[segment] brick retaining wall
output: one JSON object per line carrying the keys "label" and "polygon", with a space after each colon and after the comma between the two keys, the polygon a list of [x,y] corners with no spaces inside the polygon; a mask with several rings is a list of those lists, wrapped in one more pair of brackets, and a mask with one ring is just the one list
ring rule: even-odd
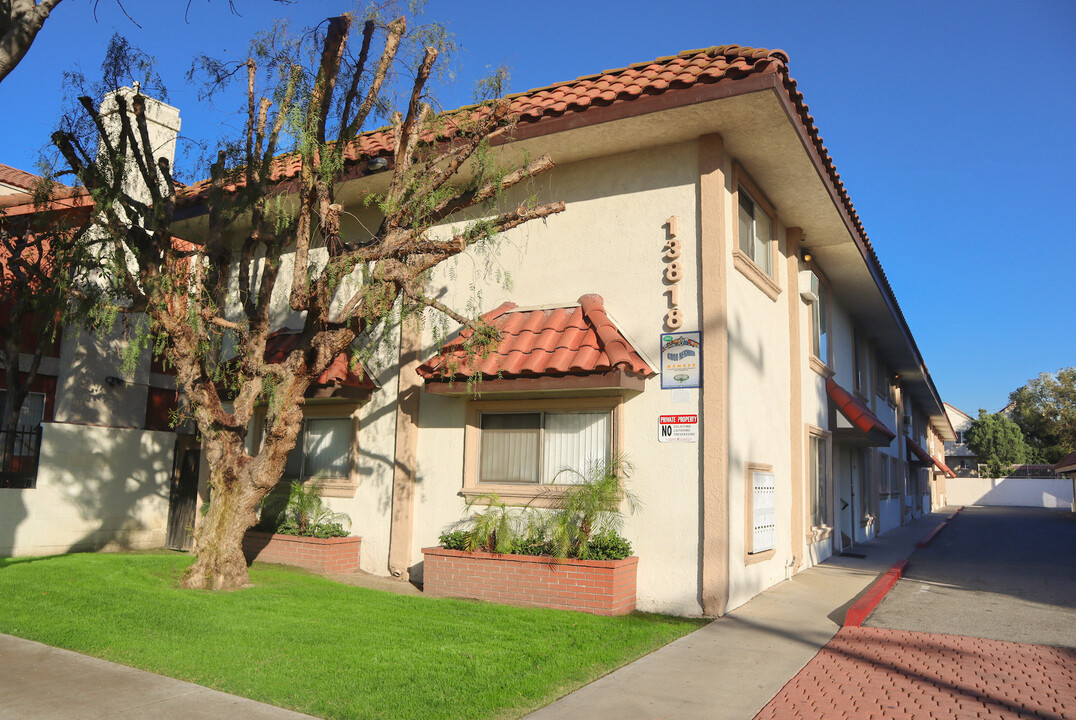
{"label": "brick retaining wall", "polygon": [[433,595],[479,599],[491,602],[583,611],[601,615],[623,615],[635,610],[637,556],[614,561],[562,559],[558,561],[545,557],[466,552],[433,547],[424,549],[423,584],[424,592]]}
{"label": "brick retaining wall", "polygon": [[246,533],[243,542],[244,553],[249,564],[254,560],[298,566],[319,573],[350,573],[359,571],[361,537],[316,538],[274,534],[251,530]]}

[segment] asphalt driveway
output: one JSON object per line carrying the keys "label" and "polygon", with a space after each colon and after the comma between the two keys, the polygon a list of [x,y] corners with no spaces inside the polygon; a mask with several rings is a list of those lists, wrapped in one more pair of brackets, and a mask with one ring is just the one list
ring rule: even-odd
{"label": "asphalt driveway", "polygon": [[864,624],[869,627],[950,634],[1076,649],[1076,515],[1066,510],[969,507],[956,516],[929,547],[916,551],[903,577]]}

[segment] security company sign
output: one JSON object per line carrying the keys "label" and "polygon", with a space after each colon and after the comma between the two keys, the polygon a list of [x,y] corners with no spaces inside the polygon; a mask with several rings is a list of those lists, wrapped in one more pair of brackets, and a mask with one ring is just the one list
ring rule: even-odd
{"label": "security company sign", "polygon": [[659,415],[659,442],[698,442],[698,415],[693,414],[689,415]]}

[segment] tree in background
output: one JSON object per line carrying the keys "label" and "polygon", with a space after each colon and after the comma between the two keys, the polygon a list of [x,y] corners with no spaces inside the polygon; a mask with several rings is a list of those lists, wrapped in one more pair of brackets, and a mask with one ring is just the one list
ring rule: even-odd
{"label": "tree in background", "polygon": [[1039,451],[1043,462],[1055,463],[1065,455],[1076,450],[1076,367],[1061,368],[1055,373],[1043,373],[1009,395],[1013,407],[1011,417],[1022,430],[1031,446]]}
{"label": "tree in background", "polygon": [[[491,142],[511,128],[507,99],[493,100],[455,113],[435,114],[426,90],[444,35],[421,27],[409,34],[406,19],[372,14],[357,33],[358,53],[352,52],[353,18],[348,15],[332,18],[315,30],[292,36],[280,27],[254,40],[248,60],[238,63],[202,62],[212,86],[236,77],[246,92],[240,137],[219,152],[208,181],[182,192],[206,210],[198,234],[179,242],[173,217],[178,191],[168,161],[155,157],[148,137],[147,100],[136,90],[111,94],[118,111],[105,116],[91,97],[81,98],[82,114],[97,132],[91,139],[63,129],[52,136],[70,169],[94,196],[95,237],[108,264],[100,278],[113,311],[139,312],[148,320],[132,340],[135,351],[160,338],[202,438],[212,494],[210,508],[195,530],[196,559],[182,581],[188,588],[227,589],[245,586],[249,579],[241,543],[262,499],[276,486],[300,432],[306,391],[341,353],[353,354],[355,344],[384,342],[385,328],[429,307],[474,330],[473,343],[478,353],[497,340],[497,333],[479,320],[467,319],[425,292],[429,271],[445,260],[487,242],[503,231],[563,210],[563,202],[540,205],[532,201],[504,210],[500,202],[503,192],[552,167],[549,157],[531,158],[509,171],[493,158]],[[356,201],[379,209],[381,224],[353,232],[342,232],[341,183],[384,170],[376,192],[367,185]],[[264,351],[282,309],[300,326],[293,351],[280,363],[267,363]],[[361,140],[368,122],[383,118],[390,124],[377,134],[376,159],[363,154]],[[261,448],[248,453],[246,436],[256,409],[266,408]],[[298,160],[298,176],[281,183],[283,168]],[[402,108],[392,112],[394,87],[400,87]]]}
{"label": "tree in background", "polygon": [[967,445],[977,456],[980,463],[987,465],[989,477],[1003,477],[1009,474],[1013,465],[1025,463],[1032,459],[1031,449],[1026,442],[1022,432],[1015,422],[1000,413],[987,413],[985,409],[980,409],[978,418],[974,419],[967,434]]}

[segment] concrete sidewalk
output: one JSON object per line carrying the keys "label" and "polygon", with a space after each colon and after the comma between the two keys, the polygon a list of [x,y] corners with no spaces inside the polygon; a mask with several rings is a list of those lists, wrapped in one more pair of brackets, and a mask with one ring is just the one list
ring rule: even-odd
{"label": "concrete sidewalk", "polygon": [[838,632],[848,606],[882,573],[899,560],[908,558],[916,549],[916,543],[948,514],[938,511],[855,548],[864,558],[836,556],[766,591],[739,608],[703,628],[527,716],[527,720],[573,720],[584,717],[590,720],[655,720],[662,719],[751,720]]}
{"label": "concrete sidewalk", "polygon": [[309,716],[117,664],[6,635],[0,635],[0,720],[203,720],[217,720],[228,717],[246,720],[311,720]]}

